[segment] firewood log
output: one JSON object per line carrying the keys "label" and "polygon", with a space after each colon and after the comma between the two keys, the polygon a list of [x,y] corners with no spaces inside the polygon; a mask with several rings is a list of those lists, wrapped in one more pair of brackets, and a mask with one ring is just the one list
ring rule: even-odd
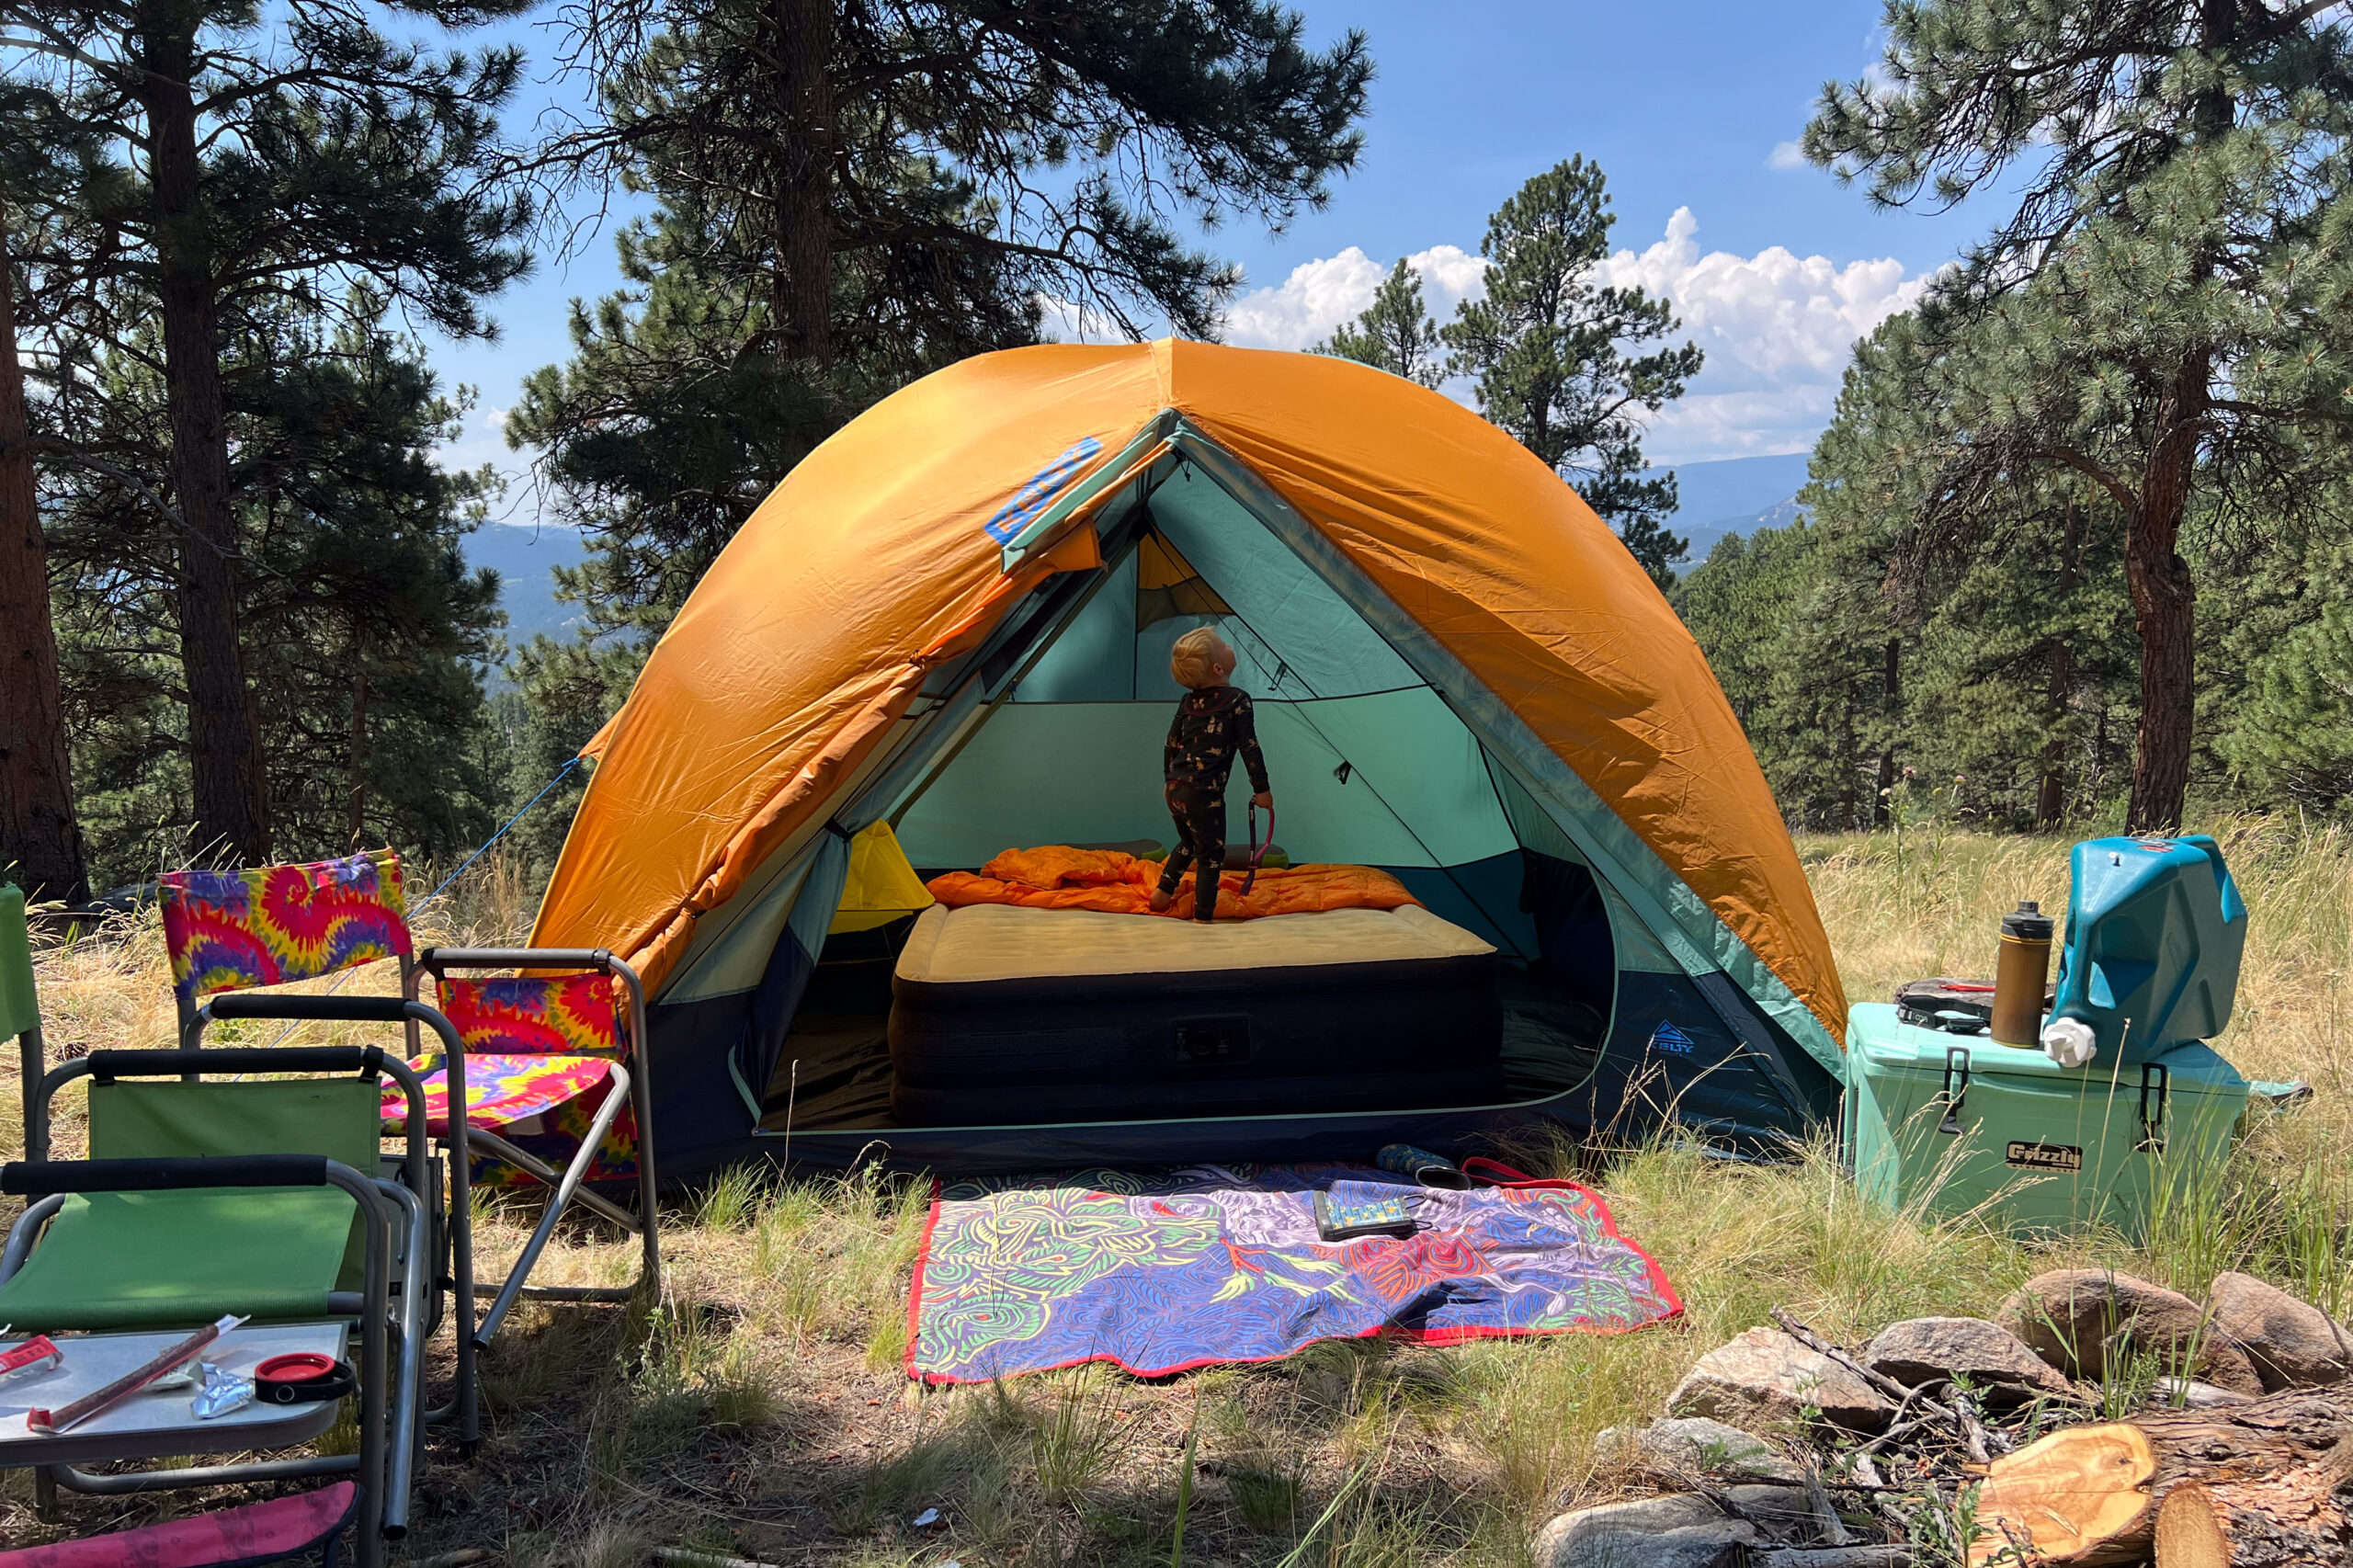
{"label": "firewood log", "polygon": [[2152,1411],[2122,1422],[2066,1428],[1991,1463],[1977,1500],[1977,1518],[1990,1532],[1972,1548],[1972,1563],[1985,1563],[2008,1543],[2030,1544],[2050,1564],[2086,1568],[2145,1562],[2154,1551],[2162,1568],[2257,1568],[2353,1561],[2353,1384],[2337,1384],[2206,1409]]}
{"label": "firewood log", "polygon": [[2166,1494],[2158,1510],[2154,1532],[2155,1568],[2229,1568],[2230,1551],[2211,1495],[2200,1482],[2182,1482]]}

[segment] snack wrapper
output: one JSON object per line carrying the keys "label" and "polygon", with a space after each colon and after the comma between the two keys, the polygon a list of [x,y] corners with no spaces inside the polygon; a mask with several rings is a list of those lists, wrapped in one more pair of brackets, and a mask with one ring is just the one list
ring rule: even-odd
{"label": "snack wrapper", "polygon": [[215,1364],[203,1363],[203,1384],[191,1403],[191,1413],[199,1420],[214,1419],[244,1407],[252,1402],[255,1387],[253,1380],[231,1372]]}
{"label": "snack wrapper", "polygon": [[56,1345],[44,1335],[37,1335],[0,1350],[0,1381],[20,1374],[33,1375],[62,1365],[63,1356]]}

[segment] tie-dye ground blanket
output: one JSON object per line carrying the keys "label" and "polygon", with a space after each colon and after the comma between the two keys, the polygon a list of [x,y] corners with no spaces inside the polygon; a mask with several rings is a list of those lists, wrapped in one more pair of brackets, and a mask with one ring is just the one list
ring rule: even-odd
{"label": "tie-dye ground blanket", "polygon": [[[1059,1177],[1003,1177],[943,1184],[937,1190],[910,1303],[908,1372],[928,1382],[972,1381],[1101,1359],[1149,1377],[1208,1365],[1279,1359],[1320,1340],[1388,1335],[1438,1344],[1487,1336],[1630,1330],[1679,1315],[1682,1306],[1656,1262],[1619,1234],[1600,1196],[1568,1182],[1518,1182],[1468,1191],[1426,1190],[1378,1168],[1339,1165],[1190,1167],[1154,1175],[1087,1170]],[[1325,1244],[1317,1234],[1312,1194],[1338,1181],[1377,1183],[1412,1203],[1415,1233]]]}

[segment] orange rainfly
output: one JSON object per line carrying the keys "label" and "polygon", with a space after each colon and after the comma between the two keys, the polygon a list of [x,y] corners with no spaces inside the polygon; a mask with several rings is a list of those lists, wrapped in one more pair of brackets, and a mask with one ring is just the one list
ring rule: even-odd
{"label": "orange rainfly", "polygon": [[[1835,1054],[1847,1007],[1814,901],[1770,790],[1700,650],[1639,565],[1567,485],[1507,436],[1439,394],[1344,359],[1169,341],[1138,346],[1048,345],[976,357],[901,390],[830,438],[796,467],[731,541],[655,647],[628,702],[591,746],[599,760],[539,914],[538,944],[608,947],[638,964],[655,1000],[703,924],[821,834],[899,736],[926,681],[979,645],[1049,577],[1097,564],[1095,531],[1075,515],[1057,548],[1006,549],[1052,495],[1111,494],[1112,467],[1181,437],[1191,462],[1213,464],[1395,644],[1410,644],[1421,669],[1551,791],[1612,841],[1619,869],[1688,929],[1694,961],[1724,962],[1750,987],[1778,987],[1813,1017],[1817,1048]],[[1312,881],[1263,875],[1245,914]]]}
{"label": "orange rainfly", "polygon": [[[1154,913],[1148,903],[1161,871],[1161,864],[1116,851],[1086,850],[1060,846],[1005,851],[974,873],[950,872],[927,883],[934,897],[948,906],[989,903],[1189,918],[1193,913],[1195,877],[1187,874],[1169,910]],[[1230,871],[1222,878],[1217,906],[1220,919],[1245,919],[1353,908],[1391,909],[1419,903],[1394,877],[1375,868],[1352,865],[1309,865],[1260,869],[1250,894],[1243,896],[1244,875]]]}

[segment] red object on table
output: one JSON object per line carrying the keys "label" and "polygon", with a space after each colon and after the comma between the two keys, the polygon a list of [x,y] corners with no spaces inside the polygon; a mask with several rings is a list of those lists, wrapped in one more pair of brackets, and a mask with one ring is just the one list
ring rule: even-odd
{"label": "red object on table", "polygon": [[337,1365],[332,1358],[316,1352],[295,1352],[270,1357],[260,1362],[255,1369],[254,1377],[257,1382],[306,1382],[332,1374]]}

